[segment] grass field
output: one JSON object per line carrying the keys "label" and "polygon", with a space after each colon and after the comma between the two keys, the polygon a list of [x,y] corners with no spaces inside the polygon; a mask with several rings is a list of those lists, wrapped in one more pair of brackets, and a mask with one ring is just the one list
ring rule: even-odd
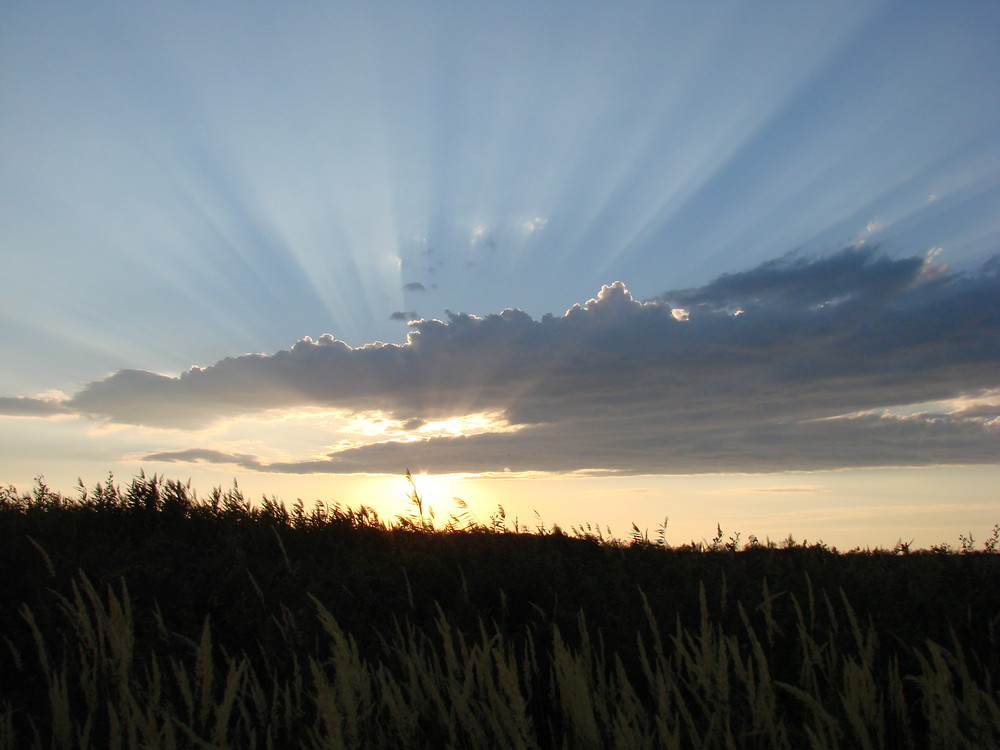
{"label": "grass field", "polygon": [[988,748],[1000,746],[1000,563],[996,535],[978,545],[964,537],[955,548],[835,551],[823,545],[767,544],[719,535],[709,543],[669,546],[661,535],[615,540],[589,526],[569,530],[511,528],[501,509],[484,525],[463,512],[434,524],[414,487],[410,512],[389,521],[364,508],[248,501],[235,487],[200,498],[186,485],[141,475],[122,487],[111,480],[68,499],[38,483],[31,491],[0,490],[0,634],[0,748],[833,748]]}

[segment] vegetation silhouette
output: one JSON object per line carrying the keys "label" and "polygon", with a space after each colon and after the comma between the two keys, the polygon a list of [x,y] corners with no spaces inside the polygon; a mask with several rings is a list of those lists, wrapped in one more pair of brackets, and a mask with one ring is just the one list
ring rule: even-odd
{"label": "vegetation silhouette", "polygon": [[1000,741],[998,630],[1000,626],[1000,524],[980,548],[967,536],[957,546],[839,551],[821,543],[763,542],[718,531],[712,541],[670,546],[664,522],[652,540],[635,526],[626,541],[587,525],[565,531],[509,524],[502,508],[481,523],[464,504],[440,524],[409,474],[409,510],[391,521],[366,507],[247,500],[236,485],[199,498],[188,484],[141,474],[122,487],[113,478],[66,498],[38,480],[31,492],[0,488],[0,656],[0,748],[137,747],[372,747],[669,748],[996,747]]}

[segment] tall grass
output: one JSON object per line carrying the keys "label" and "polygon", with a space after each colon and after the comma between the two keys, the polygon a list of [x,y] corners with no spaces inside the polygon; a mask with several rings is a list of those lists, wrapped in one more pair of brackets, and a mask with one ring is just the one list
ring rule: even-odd
{"label": "tall grass", "polygon": [[[766,616],[766,590],[757,613],[736,605],[743,628],[732,633],[710,617],[703,587],[699,625],[665,632],[650,612],[647,630],[636,633],[638,669],[589,631],[585,614],[579,614],[575,646],[568,644],[557,626],[516,644],[485,623],[474,634],[456,631],[441,611],[432,633],[399,622],[385,635],[381,654],[366,656],[318,599],[314,614],[326,635],[303,651],[290,642],[262,642],[255,653],[231,654],[216,644],[208,621],[195,640],[162,629],[160,645],[136,649],[136,626],[127,589],[99,592],[82,574],[62,600],[63,626],[43,631],[28,606],[20,612],[35,641],[34,653],[15,653],[19,671],[42,674],[45,691],[30,705],[6,700],[0,715],[0,748],[233,748],[562,747],[585,748],[990,748],[1000,744],[1000,705],[993,675],[956,640],[949,644],[929,642],[910,650],[916,670],[902,672],[899,656],[884,653],[872,624],[862,623],[845,598],[817,618],[813,604],[796,602],[797,619],[781,625]],[[776,679],[776,660],[787,655],[774,645],[781,629],[792,630],[796,668],[792,681]],[[838,636],[843,630],[850,636],[847,647]],[[283,659],[295,669],[278,668]]]}
{"label": "tall grass", "polygon": [[[73,501],[45,492],[0,497],[6,561],[17,563],[21,579],[5,581],[0,650],[0,748],[122,748],[987,748],[1000,746],[998,555],[969,549],[841,554],[819,547],[771,547],[716,544],[672,549],[640,538],[627,543],[453,526],[450,532],[432,532],[419,512],[403,529],[365,511],[247,503],[235,491],[197,500],[186,488],[140,478],[125,490],[105,484]],[[189,568],[180,561],[199,549]]]}

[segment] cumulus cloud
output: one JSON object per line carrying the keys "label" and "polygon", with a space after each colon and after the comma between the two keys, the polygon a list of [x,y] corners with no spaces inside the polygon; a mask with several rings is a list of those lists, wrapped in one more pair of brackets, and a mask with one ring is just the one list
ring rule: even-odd
{"label": "cumulus cloud", "polygon": [[[632,474],[831,469],[852,466],[995,463],[1000,445],[1000,400],[986,397],[1000,385],[1000,275],[996,263],[975,274],[950,273],[924,258],[892,259],[871,248],[857,247],[820,257],[787,256],[742,273],[722,276],[701,288],[671,291],[650,302],[635,300],[620,281],[602,288],[597,297],[562,314],[535,319],[514,308],[486,317],[448,313],[446,320],[413,321],[406,344],[374,344],[353,348],[329,335],[299,341],[286,352],[237,356],[175,377],[128,369],[86,386],[65,404],[76,412],[115,422],[187,429],[260,410],[311,407],[381,412],[412,424],[484,413],[500,414],[497,431],[350,446],[301,462],[267,463],[252,456],[206,451],[153,454],[148,459],[226,462],[270,472],[398,472],[402,467],[436,472],[587,471]],[[966,405],[901,415],[886,408],[961,398]]]}

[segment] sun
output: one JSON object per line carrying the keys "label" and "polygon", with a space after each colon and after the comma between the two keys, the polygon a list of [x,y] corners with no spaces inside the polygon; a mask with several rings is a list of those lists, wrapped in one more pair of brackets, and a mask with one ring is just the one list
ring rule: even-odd
{"label": "sun", "polygon": [[400,502],[404,509],[401,515],[412,517],[415,512],[418,516],[422,512],[425,519],[433,522],[436,527],[446,526],[453,516],[461,519],[461,525],[482,520],[478,515],[477,507],[487,507],[481,503],[480,492],[475,488],[476,483],[468,480],[459,475],[437,475],[423,472],[411,473]]}

